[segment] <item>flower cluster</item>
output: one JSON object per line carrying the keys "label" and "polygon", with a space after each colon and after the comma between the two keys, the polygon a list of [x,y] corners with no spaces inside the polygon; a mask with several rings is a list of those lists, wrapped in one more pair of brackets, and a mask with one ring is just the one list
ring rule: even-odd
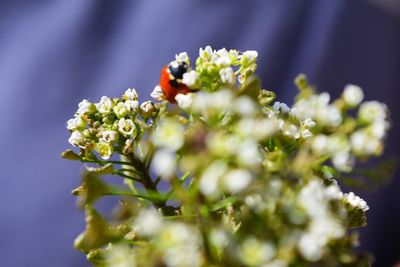
{"label": "flower cluster", "polygon": [[[294,81],[300,91],[291,107],[275,100],[275,93],[263,89],[255,75],[257,51],[215,50],[208,46],[200,51],[194,68],[184,72],[182,82],[187,86],[198,90],[175,95],[177,106],[168,105],[162,87],[157,86],[151,95],[161,103],[145,102],[140,104],[135,90],[128,89],[121,99],[102,98],[99,103],[81,102],[74,118],[68,121],[67,128],[72,132],[69,142],[82,150],[77,154],[70,150],[64,152],[63,157],[99,164],[97,167],[87,167],[81,186],[74,190],[86,212],[87,228],[75,241],[76,248],[86,253],[89,260],[97,266],[266,266],[367,266],[369,258],[353,248],[358,244],[357,235],[349,229],[365,226],[368,204],[352,192],[344,193],[340,187],[342,175],[351,176],[358,160],[380,155],[383,149],[383,141],[389,126],[386,105],[375,101],[363,102],[363,91],[356,85],[347,85],[339,99],[331,101],[328,92],[317,93],[302,74]],[[117,195],[121,197],[114,220],[106,221],[93,205],[98,199],[109,195]],[[105,174],[114,174],[124,178],[126,186],[117,187],[104,182],[99,176]],[[175,56],[175,61],[191,64],[186,52]],[[112,153],[121,155],[121,160],[110,160]],[[92,151],[98,152],[102,160],[98,160]]]}

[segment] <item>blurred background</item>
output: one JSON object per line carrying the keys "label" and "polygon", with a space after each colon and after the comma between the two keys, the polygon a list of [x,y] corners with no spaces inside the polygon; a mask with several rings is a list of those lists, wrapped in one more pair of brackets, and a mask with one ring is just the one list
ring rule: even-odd
{"label": "blurred background", "polygon": [[[138,1],[74,0],[37,0],[33,1],[0,0],[0,235],[0,265],[9,267],[32,266],[88,266],[84,256],[72,248],[73,240],[84,228],[84,215],[76,208],[75,199],[69,192],[79,184],[82,164],[60,159],[60,152],[70,147],[65,123],[74,113],[80,100],[86,98],[96,102],[103,95],[118,97],[129,87],[136,87],[144,101],[158,82],[160,70],[179,52],[186,51],[193,58],[197,56],[199,47],[210,45],[217,50],[223,47],[259,51],[258,75],[262,78],[264,88],[276,91],[280,101],[291,103],[296,91],[292,81],[299,72],[307,74],[311,83],[337,97],[347,83],[359,84],[365,91],[366,98],[386,102],[392,114],[393,125],[388,140],[386,155],[400,156],[400,96],[400,0],[332,0],[328,1],[306,0],[215,1],[155,0]],[[377,258],[374,266],[394,266],[400,259],[400,214],[399,201],[400,179],[398,171],[391,182],[374,191],[361,194],[372,208],[368,212],[368,226],[361,231],[362,247],[373,252]]]}

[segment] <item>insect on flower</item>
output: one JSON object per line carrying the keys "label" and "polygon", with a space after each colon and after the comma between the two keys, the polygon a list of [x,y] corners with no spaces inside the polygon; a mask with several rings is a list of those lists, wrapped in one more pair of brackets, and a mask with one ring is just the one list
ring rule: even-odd
{"label": "insect on flower", "polygon": [[183,83],[183,75],[190,70],[189,65],[185,62],[177,61],[175,60],[163,68],[161,72],[160,82],[160,86],[167,100],[172,103],[176,103],[175,96],[178,94],[186,94],[192,91],[188,87],[188,86]]}

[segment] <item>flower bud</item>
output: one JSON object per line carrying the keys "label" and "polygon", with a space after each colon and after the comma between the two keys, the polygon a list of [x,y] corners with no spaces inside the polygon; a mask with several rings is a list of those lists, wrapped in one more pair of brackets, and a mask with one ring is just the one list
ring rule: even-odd
{"label": "flower bud", "polygon": [[151,101],[145,101],[147,102],[143,102],[140,106],[140,113],[143,118],[155,117],[158,111],[158,109],[155,104]]}

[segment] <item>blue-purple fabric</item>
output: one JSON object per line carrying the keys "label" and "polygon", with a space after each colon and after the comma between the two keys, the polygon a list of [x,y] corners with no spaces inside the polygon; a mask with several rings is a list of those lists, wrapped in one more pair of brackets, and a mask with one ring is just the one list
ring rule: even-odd
{"label": "blue-purple fabric", "polygon": [[[102,95],[118,97],[129,87],[136,87],[144,101],[158,82],[160,69],[179,52],[187,51],[191,57],[196,57],[199,47],[210,45],[217,49],[224,47],[259,51],[258,75],[262,78],[264,87],[277,92],[281,101],[291,102],[296,90],[292,82],[297,73],[304,72],[312,82],[337,97],[347,82],[362,86],[368,99],[376,99],[386,102],[391,110],[394,123],[388,141],[387,153],[399,156],[400,114],[400,17],[397,12],[386,11],[368,1],[354,0],[313,1],[309,0],[209,1],[160,1],[42,0],[30,1],[0,0],[0,6],[0,265],[9,267],[34,266],[89,266],[84,257],[72,247],[74,237],[84,229],[83,215],[76,207],[74,198],[68,192],[80,183],[81,164],[64,160],[59,157],[60,152],[70,147],[65,123],[74,113],[80,100],[84,97],[97,102]],[[362,232],[363,246],[376,254],[376,266],[391,266],[400,256],[399,177],[395,177],[390,185],[364,196],[372,209],[368,212],[369,224]]]}

